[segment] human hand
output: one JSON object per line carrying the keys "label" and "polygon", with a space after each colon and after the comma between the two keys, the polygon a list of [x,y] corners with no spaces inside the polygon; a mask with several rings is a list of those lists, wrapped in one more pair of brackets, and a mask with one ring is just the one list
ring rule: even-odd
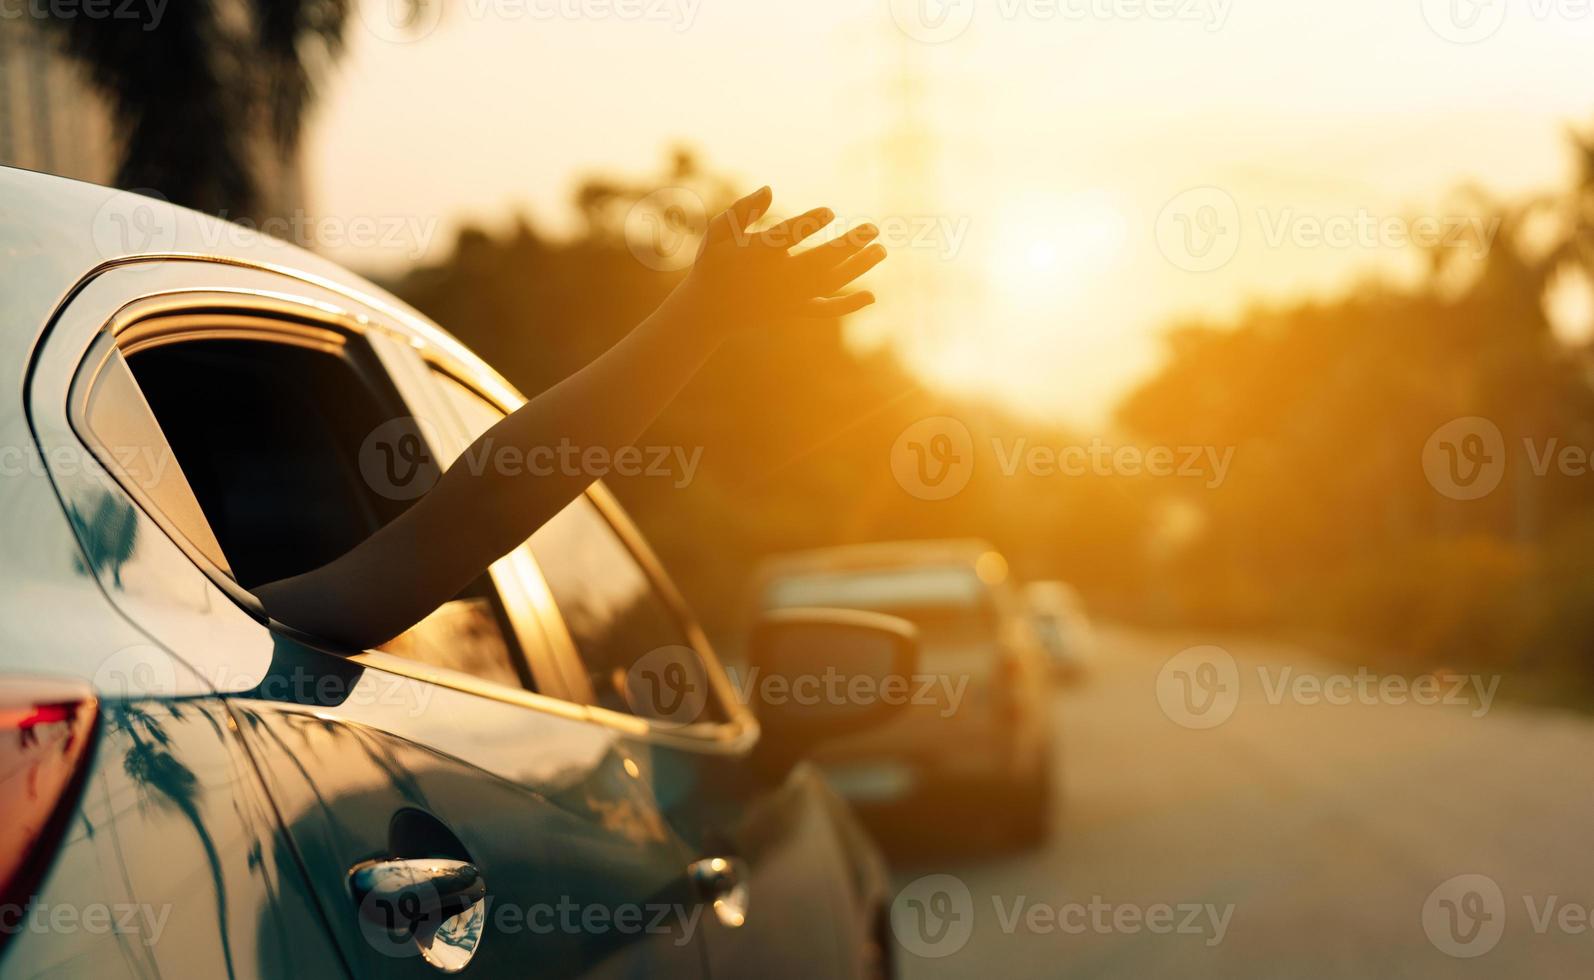
{"label": "human hand", "polygon": [[749,327],[770,325],[798,318],[834,318],[858,311],[875,302],[872,292],[840,292],[886,257],[885,248],[874,241],[880,232],[872,225],[864,224],[818,246],[793,255],[792,249],[832,222],[836,216],[827,208],[817,208],[758,232],[750,228],[768,212],[772,199],[771,188],[765,187],[740,200],[711,220],[696,260],[681,290],[682,298],[691,305],[700,322],[721,333]]}

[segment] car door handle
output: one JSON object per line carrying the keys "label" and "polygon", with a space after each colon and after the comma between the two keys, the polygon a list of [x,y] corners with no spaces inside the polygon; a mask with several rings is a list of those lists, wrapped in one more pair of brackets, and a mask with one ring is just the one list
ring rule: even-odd
{"label": "car door handle", "polygon": [[474,865],[462,861],[443,859],[375,860],[357,865],[350,871],[350,888],[363,916],[386,927],[394,926],[394,914],[402,914],[411,921],[434,917],[447,918],[464,911],[485,896],[485,882]]}
{"label": "car door handle", "polygon": [[433,966],[445,972],[457,972],[468,963],[480,941],[486,894],[485,879],[474,865],[464,861],[440,858],[384,859],[359,863],[349,870],[349,887],[368,939],[392,944],[396,952],[412,948]]}
{"label": "car door handle", "polygon": [[710,902],[718,920],[728,928],[737,928],[745,923],[749,905],[748,876],[746,865],[742,860],[730,857],[712,857],[693,862],[688,868],[688,872],[703,899]]}

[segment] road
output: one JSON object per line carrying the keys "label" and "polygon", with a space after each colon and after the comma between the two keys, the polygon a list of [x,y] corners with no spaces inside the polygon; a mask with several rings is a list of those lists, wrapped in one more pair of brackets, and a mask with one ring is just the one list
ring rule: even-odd
{"label": "road", "polygon": [[[1288,647],[1235,643],[1163,666],[1184,648],[1211,640],[1112,631],[1100,636],[1100,653],[1089,681],[1057,695],[1058,776],[1066,789],[1049,843],[1037,851],[1000,857],[925,859],[899,869],[894,917],[905,977],[1165,977],[1589,977],[1594,967],[1594,720],[1487,700],[1488,678],[1455,694],[1452,682],[1419,692],[1366,678]],[[1189,684],[1214,681],[1223,693],[1205,717],[1193,715]],[[1338,677],[1326,687],[1340,704],[1323,701],[1313,680]]]}

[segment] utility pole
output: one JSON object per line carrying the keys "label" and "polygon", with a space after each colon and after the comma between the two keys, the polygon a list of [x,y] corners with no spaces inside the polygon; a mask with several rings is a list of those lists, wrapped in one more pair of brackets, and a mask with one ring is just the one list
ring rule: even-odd
{"label": "utility pole", "polygon": [[970,273],[960,247],[967,242],[971,216],[953,204],[963,197],[949,189],[951,155],[965,156],[971,148],[967,139],[953,145],[942,137],[949,116],[955,118],[970,100],[970,86],[946,72],[955,59],[956,46],[973,43],[969,38],[943,45],[921,43],[897,27],[889,15],[862,24],[855,37],[876,69],[864,83],[876,96],[878,135],[855,148],[875,186],[873,197],[893,255],[879,273],[881,306],[859,324],[855,338],[871,345],[889,342],[916,360],[947,349],[970,329],[968,321],[980,308],[980,279]]}

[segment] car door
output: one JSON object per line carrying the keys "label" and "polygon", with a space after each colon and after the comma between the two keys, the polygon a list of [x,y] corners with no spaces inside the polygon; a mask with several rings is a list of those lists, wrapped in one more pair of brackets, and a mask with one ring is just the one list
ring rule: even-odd
{"label": "car door", "polygon": [[[810,766],[768,770],[758,763],[747,704],[721,668],[706,638],[646,542],[602,484],[596,484],[532,535],[527,544],[550,603],[539,603],[550,644],[578,665],[575,680],[595,716],[631,729],[625,751],[637,760],[666,821],[722,891],[712,916],[703,917],[712,973],[717,977],[873,976],[885,972],[888,953],[882,909],[887,885],[884,867],[856,821]],[[436,381],[472,434],[484,431],[502,415],[502,408],[454,377],[439,374]]]}
{"label": "car door", "polygon": [[272,799],[336,944],[355,976],[427,976],[469,968],[483,975],[611,976],[703,974],[700,909],[685,846],[662,818],[625,734],[575,702],[540,627],[523,555],[510,555],[426,621],[379,651],[340,651],[267,620],[248,588],[328,559],[399,512],[422,482],[458,454],[457,428],[412,381],[422,369],[418,347],[447,358],[458,344],[403,311],[328,283],[241,265],[172,260],[115,268],[84,285],[63,311],[40,356],[41,440],[86,444],[104,469],[64,475],[62,496],[85,513],[111,491],[131,502],[128,524],[105,547],[90,563],[115,605],[219,691]]}

